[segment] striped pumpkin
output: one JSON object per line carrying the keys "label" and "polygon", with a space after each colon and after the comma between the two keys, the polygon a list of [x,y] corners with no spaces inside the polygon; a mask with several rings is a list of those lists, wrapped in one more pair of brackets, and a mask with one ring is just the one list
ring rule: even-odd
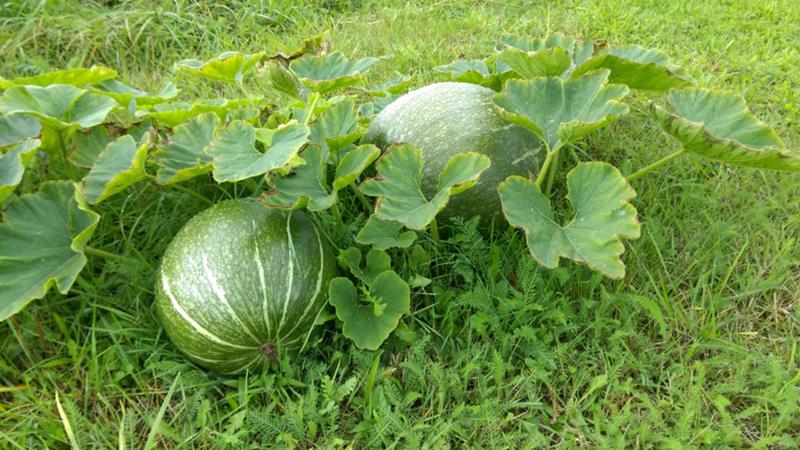
{"label": "striped pumpkin", "polygon": [[288,213],[267,208],[253,198],[223,202],[197,215],[180,230],[164,254],[156,283],[156,297],[157,309],[167,334],[178,348],[199,365],[223,373],[235,373],[277,360],[280,355],[303,345],[324,302],[328,283],[334,274],[334,260],[330,250],[314,223],[305,215],[297,211]]}

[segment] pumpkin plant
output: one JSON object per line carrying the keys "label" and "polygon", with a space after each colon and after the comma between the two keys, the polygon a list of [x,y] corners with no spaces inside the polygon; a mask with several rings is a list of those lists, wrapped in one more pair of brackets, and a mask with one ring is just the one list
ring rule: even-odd
{"label": "pumpkin plant", "polygon": [[[800,171],[800,153],[787,148],[773,130],[752,115],[740,96],[694,86],[694,80],[661,52],[640,47],[596,48],[593,43],[557,34],[540,39],[505,37],[487,59],[458,61],[433,69],[448,79],[405,94],[412,78],[395,72],[383,82],[367,78],[378,58],[353,59],[329,50],[322,35],[307,40],[300,48],[282,52],[227,52],[209,60],[184,60],[175,64],[176,78],[153,94],[121,82],[113,70],[103,67],[70,69],[26,78],[0,79],[0,174],[0,320],[5,320],[53,288],[66,295],[90,257],[120,257],[91,245],[93,231],[101,219],[96,206],[138,183],[150,183],[212,202],[181,184],[187,181],[240,185],[252,197],[218,204],[191,220],[170,245],[156,277],[157,308],[170,338],[192,361],[219,372],[234,373],[272,362],[307,345],[314,325],[336,316],[343,334],[361,348],[377,349],[411,310],[413,295],[429,283],[423,269],[400,270],[397,260],[427,260],[416,240],[425,234],[438,241],[437,216],[481,216],[484,224],[502,218],[523,231],[533,259],[551,269],[565,257],[615,279],[624,278],[624,241],[641,235],[631,183],[684,154],[760,169]],[[649,98],[650,116],[683,146],[679,151],[625,176],[609,162],[588,160],[566,167],[563,149],[581,145],[583,137],[629,113],[631,90]],[[186,78],[228,86],[239,98],[190,99],[176,87]],[[34,191],[27,185],[44,160],[58,162],[65,169],[64,180],[45,181]],[[565,191],[573,219],[563,222],[553,195]],[[325,228],[362,224],[353,237]],[[566,189],[553,189],[563,179]],[[325,296],[333,314],[325,312]]]}

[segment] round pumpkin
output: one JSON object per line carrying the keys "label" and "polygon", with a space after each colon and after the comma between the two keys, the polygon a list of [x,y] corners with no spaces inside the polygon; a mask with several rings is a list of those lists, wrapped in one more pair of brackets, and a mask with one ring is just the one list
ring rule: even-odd
{"label": "round pumpkin", "polygon": [[501,212],[501,202],[496,190],[499,183],[511,175],[529,176],[537,173],[544,155],[540,140],[533,133],[522,127],[508,123],[496,110],[492,97],[495,91],[475,84],[456,82],[445,82],[432,84],[405,94],[390,104],[374,118],[364,140],[384,148],[392,144],[408,143],[419,147],[425,161],[422,184],[423,190],[429,197],[434,194],[440,173],[449,159],[456,154],[467,151],[474,151],[489,156],[492,166],[482,174],[477,185],[462,194],[454,196],[441,214],[445,216],[461,216],[469,218],[480,214],[485,220]]}
{"label": "round pumpkin", "polygon": [[268,208],[253,198],[223,202],[204,211],[191,219],[178,233],[163,256],[156,282],[156,299],[157,309],[167,334],[173,342],[189,359],[202,366],[223,373],[233,373],[276,361],[282,353],[301,347],[307,339],[314,322],[325,301],[328,283],[334,275],[335,263],[329,246],[314,223],[305,215],[297,211],[285,212]]}

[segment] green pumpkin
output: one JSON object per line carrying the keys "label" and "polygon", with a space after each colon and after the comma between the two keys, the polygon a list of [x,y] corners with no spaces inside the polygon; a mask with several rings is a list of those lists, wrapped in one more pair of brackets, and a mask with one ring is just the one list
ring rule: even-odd
{"label": "green pumpkin", "polygon": [[484,223],[501,212],[501,202],[496,190],[499,183],[511,175],[528,176],[537,174],[544,155],[540,140],[531,132],[519,126],[510,124],[497,113],[492,97],[496,93],[492,90],[472,83],[446,82],[432,84],[405,94],[390,104],[375,117],[364,140],[384,148],[389,145],[399,143],[408,143],[419,147],[425,162],[423,173],[423,191],[429,196],[435,193],[439,174],[450,157],[465,151],[473,151],[489,156],[492,166],[483,173],[477,185],[462,194],[453,197],[441,214],[445,217],[460,216],[468,218],[479,215],[484,218]]}
{"label": "green pumpkin", "polygon": [[327,286],[335,271],[335,262],[328,244],[314,223],[305,215],[297,211],[289,213],[268,208],[254,199],[225,201],[193,217],[178,233],[163,256],[156,282],[156,299],[157,309],[168,336],[189,359],[202,366],[223,373],[234,373],[275,361],[285,352],[300,348],[306,341],[317,316],[326,300]]}

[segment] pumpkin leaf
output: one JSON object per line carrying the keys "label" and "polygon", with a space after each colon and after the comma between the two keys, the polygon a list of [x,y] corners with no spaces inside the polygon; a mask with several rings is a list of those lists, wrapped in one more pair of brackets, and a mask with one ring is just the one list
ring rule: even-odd
{"label": "pumpkin leaf", "polygon": [[557,77],[539,78],[528,80],[509,80],[502,92],[494,95],[494,100],[500,112],[508,121],[528,128],[544,140],[551,152],[562,146],[575,141],[592,131],[603,126],[629,111],[628,106],[620,101],[630,91],[625,85],[605,85],[609,72],[605,70],[600,72],[568,80],[563,80]]}
{"label": "pumpkin leaf", "polygon": [[800,171],[800,152],[788,149],[772,128],[757,119],[749,110],[743,98],[738,95],[696,88],[669,91],[668,99],[669,109],[651,103],[651,110],[662,127],[682,144],[686,150],[703,157],[724,163],[763,169],[794,171]]}
{"label": "pumpkin leaf", "polygon": [[72,135],[72,150],[69,155],[69,161],[74,165],[78,167],[89,169],[91,168],[99,155],[112,140],[107,128],[103,125],[99,125],[86,130],[80,130]]}
{"label": "pumpkin leaf", "polygon": [[326,164],[322,156],[321,148],[317,145],[311,145],[303,151],[301,156],[305,160],[305,164],[296,167],[293,172],[287,176],[273,180],[274,189],[266,195],[266,203],[271,207],[292,209],[304,207],[311,211],[320,211],[331,207],[337,201],[337,194],[335,190],[329,192],[326,181]]}
{"label": "pumpkin leaf", "polygon": [[412,82],[412,77],[395,71],[384,82],[369,85],[365,90],[369,94],[372,96],[383,96],[389,94],[400,94],[406,91]]}
{"label": "pumpkin leaf", "polygon": [[216,57],[206,61],[202,61],[195,59],[187,59],[179,61],[175,64],[175,69],[179,72],[210,79],[231,83],[241,84],[244,76],[249,70],[266,55],[262,52],[251,54],[245,54],[233,51],[229,51],[223,53]]}
{"label": "pumpkin leaf", "polygon": [[114,98],[117,103],[124,106],[130,105],[131,101],[135,100],[137,106],[146,105],[154,105],[168,101],[176,97],[179,91],[176,86],[172,81],[167,81],[157,93],[153,94],[129,86],[118,80],[108,80],[97,84],[95,92]]}
{"label": "pumpkin leaf", "polygon": [[378,250],[386,250],[390,248],[409,248],[417,238],[415,231],[406,231],[401,233],[403,226],[401,223],[379,219],[375,215],[371,215],[364,226],[359,232],[355,238],[356,242],[363,245],[369,245]]}
{"label": "pumpkin leaf", "polygon": [[360,190],[367,195],[379,197],[375,213],[379,219],[396,221],[413,230],[423,230],[447,204],[451,195],[455,195],[473,186],[479,177],[491,164],[488,157],[474,152],[464,152],[450,158],[440,174],[436,194],[429,201],[422,192],[422,171],[424,162],[419,149],[409,144],[392,145],[384,157],[377,162],[378,177],[364,181]]}
{"label": "pumpkin leaf", "polygon": [[386,252],[375,248],[369,250],[362,266],[362,254],[361,250],[355,247],[351,247],[340,252],[337,258],[340,265],[351,272],[354,276],[363,282],[368,284],[372,282],[377,275],[387,270],[391,270],[391,258]]}
{"label": "pumpkin leaf", "polygon": [[40,136],[41,132],[41,126],[39,121],[36,117],[26,114],[12,114],[10,115],[0,116],[0,147],[12,145],[22,142],[29,138],[34,138]]}
{"label": "pumpkin leaf", "polygon": [[101,95],[93,94],[70,85],[62,84],[56,84],[45,87],[35,86],[10,86],[0,97],[0,112],[7,114],[24,113],[34,115],[46,126],[56,130],[88,128],[102,123],[115,104],[114,99]]}
{"label": "pumpkin leaf", "polygon": [[557,268],[561,256],[585,264],[611,278],[622,279],[625,274],[625,267],[619,257],[625,250],[621,239],[637,239],[640,234],[640,226],[637,220],[637,211],[629,202],[636,194],[618,170],[609,164],[600,162],[580,163],[567,174],[567,183],[569,190],[567,197],[575,213],[574,218],[567,224],[563,226],[556,221],[550,202],[533,181],[522,177],[514,176],[507,178],[498,188],[505,216],[510,224],[525,231],[528,248],[535,259],[547,268]]}
{"label": "pumpkin leaf", "polygon": [[357,60],[348,60],[339,52],[334,52],[329,54],[320,56],[306,55],[291,62],[290,67],[299,77],[301,82],[308,88],[323,94],[357,84],[362,81],[362,75],[380,60],[370,57]]}
{"label": "pumpkin leaf", "polygon": [[207,173],[212,170],[212,158],[204,151],[214,137],[214,132],[219,122],[219,118],[214,113],[204,113],[185,123],[174,128],[173,132],[164,145],[160,146],[153,156],[159,166],[156,176],[156,182],[163,185],[167,185],[184,181],[193,177]]}
{"label": "pumpkin leaf", "polygon": [[547,48],[536,51],[528,52],[512,47],[508,47],[501,52],[499,56],[504,63],[512,70],[523,78],[530,78],[556,76],[560,76],[569,68],[572,63],[572,59],[567,50],[561,47]]}
{"label": "pumpkin leaf", "polygon": [[323,151],[323,155],[326,160],[330,150],[328,139],[335,139],[337,149],[342,147],[359,139],[363,133],[354,132],[357,122],[357,114],[352,99],[345,99],[335,104],[321,115],[315,122],[310,125],[310,142],[320,146]]}
{"label": "pumpkin leaf", "polygon": [[37,139],[28,139],[18,144],[5,154],[0,153],[0,205],[2,205],[5,199],[12,194],[21,181],[26,167],[34,156],[36,151],[41,146],[41,141]]}
{"label": "pumpkin leaf", "polygon": [[144,139],[142,143],[137,144],[136,140],[130,135],[124,135],[111,143],[99,154],[96,161],[83,181],[83,192],[87,201],[93,205],[98,204],[109,197],[120,192],[129,186],[147,177],[144,167],[150,143],[150,139]]}
{"label": "pumpkin leaf", "polygon": [[50,72],[34,76],[17,78],[11,80],[7,80],[0,78],[0,89],[7,89],[16,85],[21,86],[25,85],[46,86],[59,84],[64,85],[69,85],[80,88],[91,85],[95,85],[100,83],[117,77],[117,72],[107,67],[101,66],[93,66],[89,68],[74,68],[63,70]]}
{"label": "pumpkin leaf", "polygon": [[257,117],[259,113],[257,105],[261,102],[262,98],[248,98],[246,99],[215,99],[192,103],[179,102],[153,105],[153,109],[137,111],[136,116],[144,118],[150,118],[167,127],[173,128],[204,113],[213,112],[222,120],[247,120]]}
{"label": "pumpkin leaf", "polygon": [[286,52],[278,52],[268,57],[271,61],[276,59],[287,63],[304,55],[309,54],[317,54],[327,46],[325,39],[327,35],[327,31],[325,31],[315,36],[313,36],[304,40],[301,46],[293,50]]}
{"label": "pumpkin leaf", "polygon": [[503,74],[496,74],[492,72],[486,62],[481,60],[456,60],[449,64],[435,67],[433,72],[447,74],[452,81],[475,84],[490,88],[498,91],[506,80],[514,75],[510,72]]}
{"label": "pumpkin leaf", "polygon": [[271,84],[274,89],[285,94],[287,94],[296,99],[300,99],[304,90],[303,85],[297,77],[284,63],[276,61],[271,61],[268,65],[268,71]]}
{"label": "pumpkin leaf", "polygon": [[252,125],[242,121],[233,121],[216,135],[205,151],[212,159],[214,179],[218,182],[234,182],[261,175],[286,165],[293,161],[302,147],[307,143],[310,132],[309,127],[295,122],[279,126],[273,135],[270,146],[262,154],[256,146],[255,129]]}
{"label": "pumpkin leaf", "polygon": [[566,36],[560,33],[553,33],[544,38],[527,38],[516,36],[504,36],[496,47],[499,52],[509,47],[518,49],[527,52],[538,52],[548,49],[563,48],[569,53],[572,65],[581,65],[593,56],[594,49],[594,45],[591,40],[587,41],[578,40],[572,37]]}
{"label": "pumpkin leaf", "polygon": [[365,144],[354,148],[345,153],[337,166],[333,183],[333,188],[338,191],[355,182],[360,175],[380,156],[380,151],[375,145],[369,144]]}
{"label": "pumpkin leaf", "polygon": [[86,262],[83,250],[99,221],[99,215],[89,209],[75,185],[70,182],[59,181],[44,183],[38,193],[26,195],[13,199],[5,211],[0,228],[0,321],[7,319],[21,310],[31,301],[43,297],[53,285],[64,295],[68,292]]}
{"label": "pumpkin leaf", "polygon": [[360,294],[351,280],[341,277],[334,278],[329,285],[329,302],[335,307],[337,317],[343,322],[343,334],[354,342],[356,346],[363,349],[376,350],[388,337],[397,326],[401,317],[410,312],[410,289],[407,283],[393,271],[388,270],[379,274],[367,285],[361,285]]}
{"label": "pumpkin leaf", "polygon": [[610,73],[609,82],[614,83],[625,84],[631,88],[649,91],[666,91],[673,88],[685,87],[694,84],[694,80],[681,68],[669,62],[668,57],[663,53],[657,50],[644,48],[639,46],[632,46],[621,48],[612,48],[606,53],[597,55],[578,66],[572,74],[573,77],[577,77],[597,69],[609,69]]}

